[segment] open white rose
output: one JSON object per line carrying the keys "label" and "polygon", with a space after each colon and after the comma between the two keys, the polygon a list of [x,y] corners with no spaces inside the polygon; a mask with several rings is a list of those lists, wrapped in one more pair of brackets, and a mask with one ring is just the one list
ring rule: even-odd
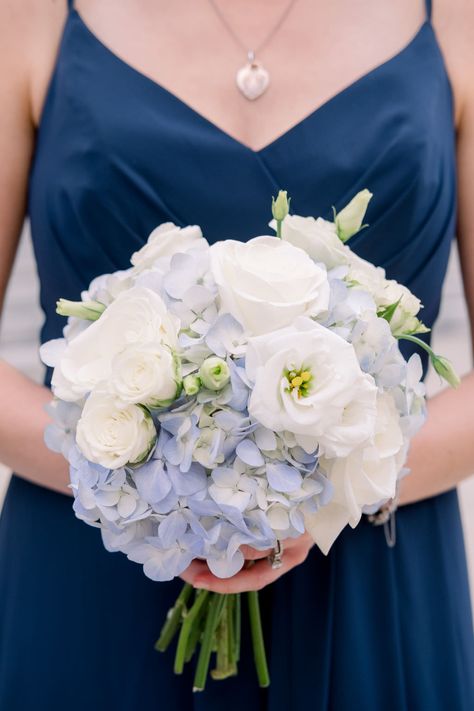
{"label": "open white rose", "polygon": [[288,215],[282,223],[282,239],[304,250],[314,261],[324,263],[328,269],[348,263],[350,252],[343,244],[338,236],[335,224],[322,218],[304,217],[297,215]]}
{"label": "open white rose", "polygon": [[325,269],[316,265],[303,250],[277,238],[262,236],[245,243],[232,240],[223,241],[211,246],[211,270],[218,287],[221,313],[229,313],[237,319],[246,331],[257,336],[291,324],[297,317],[304,314],[316,316],[327,309],[329,301],[329,286]]}
{"label": "open white rose", "polygon": [[111,371],[111,364],[114,357],[128,346],[133,345],[137,346],[152,342],[161,342],[173,350],[177,348],[177,335],[179,324],[168,312],[167,308],[161,297],[146,287],[134,287],[119,295],[104,312],[100,318],[79,334],[65,347],[56,365],[52,379],[52,387],[55,394],[62,400],[75,401],[82,398],[101,382],[109,379]]}
{"label": "open white rose", "polygon": [[148,412],[138,405],[129,405],[118,409],[114,396],[92,393],[87,400],[77,425],[76,436],[77,445],[87,459],[110,469],[116,469],[125,465],[137,463],[146,458],[156,439],[156,431],[151,417]]}
{"label": "open white rose", "polygon": [[254,385],[249,404],[249,414],[264,426],[278,432],[287,431],[295,434],[297,442],[308,452],[314,451],[318,445],[320,453],[330,457],[345,456],[355,448],[368,441],[374,435],[377,389],[372,377],[362,372],[353,347],[339,336],[307,318],[297,319],[295,325],[264,336],[250,338],[246,361],[247,375]]}
{"label": "open white rose", "polygon": [[196,247],[203,248],[208,246],[207,242],[203,237],[200,227],[196,225],[193,225],[181,228],[170,222],[166,222],[154,229],[148,238],[147,243],[139,250],[132,255],[131,262],[137,270],[141,271],[147,269],[152,268],[157,260],[166,257],[172,257],[175,253],[186,252]]}
{"label": "open white rose", "polygon": [[120,402],[127,403],[139,403],[151,408],[167,406],[176,398],[179,393],[181,381],[178,371],[179,363],[170,348],[162,343],[157,342],[140,345],[131,345],[116,355],[112,361],[109,382],[109,391],[117,397]]}
{"label": "open white rose", "polygon": [[326,554],[347,523],[353,528],[359,523],[363,508],[395,497],[397,478],[406,458],[406,446],[400,426],[400,416],[391,395],[386,392],[377,396],[377,414],[375,435],[372,443],[368,446],[358,448],[347,457],[332,459],[321,459],[319,463],[328,476],[334,488],[333,497],[329,503],[315,512],[305,515],[305,526],[320,549]]}

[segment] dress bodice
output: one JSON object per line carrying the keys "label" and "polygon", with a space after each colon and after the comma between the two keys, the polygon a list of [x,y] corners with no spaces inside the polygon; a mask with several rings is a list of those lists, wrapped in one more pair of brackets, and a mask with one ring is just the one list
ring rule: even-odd
{"label": "dress bodice", "polygon": [[59,336],[64,322],[54,313],[57,297],[76,299],[95,275],[127,267],[131,253],[143,244],[153,227],[169,219],[178,224],[200,224],[209,242],[228,237],[243,239],[268,232],[270,198],[282,187],[292,196],[292,208],[297,214],[331,216],[333,204],[338,210],[360,189],[367,187],[375,194],[366,217],[369,225],[351,241],[352,248],[413,290],[424,301],[423,319],[430,327],[436,318],[455,220],[455,156],[452,93],[442,56],[429,16],[406,47],[332,97],[274,141],[257,151],[249,149],[153,80],[131,67],[98,39],[72,6],[69,12],[41,118],[29,187],[29,212],[41,286],[41,302],[45,315],[42,340]]}

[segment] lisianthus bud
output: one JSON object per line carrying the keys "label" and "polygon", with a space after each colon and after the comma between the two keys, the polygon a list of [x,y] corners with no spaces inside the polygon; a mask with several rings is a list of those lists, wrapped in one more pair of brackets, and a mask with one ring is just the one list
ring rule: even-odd
{"label": "lisianthus bud", "polygon": [[59,315],[68,317],[73,316],[81,319],[93,321],[97,320],[105,310],[106,306],[98,301],[80,301],[76,302],[60,298],[57,303],[56,311]]}
{"label": "lisianthus bud", "polygon": [[223,389],[227,385],[230,380],[230,370],[226,362],[222,359],[216,356],[211,356],[203,362],[199,370],[199,376],[202,383],[208,389],[216,391]]}
{"label": "lisianthus bud", "polygon": [[355,196],[340,212],[335,215],[335,222],[338,235],[341,241],[345,242],[362,228],[364,218],[368,204],[372,197],[372,193],[369,190],[365,189],[355,195]]}
{"label": "lisianthus bud", "polygon": [[461,382],[459,377],[455,371],[453,366],[451,362],[447,359],[441,356],[436,355],[432,354],[431,361],[434,368],[437,373],[453,388],[457,388]]}
{"label": "lisianthus bud", "polygon": [[193,374],[188,374],[183,380],[183,388],[187,396],[192,396],[196,395],[199,391],[201,386],[201,380],[197,375]]}
{"label": "lisianthus bud", "polygon": [[290,200],[287,196],[287,191],[280,190],[276,199],[272,196],[272,212],[274,219],[281,222],[285,219],[289,212],[289,208]]}

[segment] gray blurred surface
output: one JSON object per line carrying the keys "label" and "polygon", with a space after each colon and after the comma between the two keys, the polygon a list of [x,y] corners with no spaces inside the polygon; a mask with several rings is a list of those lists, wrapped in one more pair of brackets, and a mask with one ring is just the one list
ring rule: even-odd
{"label": "gray blurred surface", "polygon": [[[38,333],[42,318],[38,303],[38,283],[28,230],[26,229],[21,241],[19,250],[8,292],[2,322],[0,326],[0,357],[8,361],[37,381],[41,381],[43,369],[38,357]],[[434,342],[435,350],[451,359],[460,374],[466,373],[471,367],[468,320],[462,292],[457,254],[454,247],[445,284],[441,314],[434,332]],[[474,509],[474,477],[460,485],[461,502],[471,580],[474,581],[474,518],[472,513]],[[427,381],[430,395],[434,393],[440,388],[439,377],[431,371]],[[0,501],[8,480],[8,471],[0,465]],[[474,584],[470,584],[472,589],[474,602]]]}

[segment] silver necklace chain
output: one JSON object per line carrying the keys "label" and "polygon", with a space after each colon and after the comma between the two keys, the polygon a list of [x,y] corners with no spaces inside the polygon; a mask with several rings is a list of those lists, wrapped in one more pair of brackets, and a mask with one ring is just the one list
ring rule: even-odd
{"label": "silver necklace chain", "polygon": [[209,0],[210,3],[214,11],[228,32],[234,40],[247,55],[249,62],[253,62],[257,53],[260,53],[268,44],[273,38],[285,21],[296,2],[296,0],[290,0],[286,6],[275,24],[261,42],[254,50],[250,49],[242,40],[240,36],[236,32],[220,8],[215,0]]}

